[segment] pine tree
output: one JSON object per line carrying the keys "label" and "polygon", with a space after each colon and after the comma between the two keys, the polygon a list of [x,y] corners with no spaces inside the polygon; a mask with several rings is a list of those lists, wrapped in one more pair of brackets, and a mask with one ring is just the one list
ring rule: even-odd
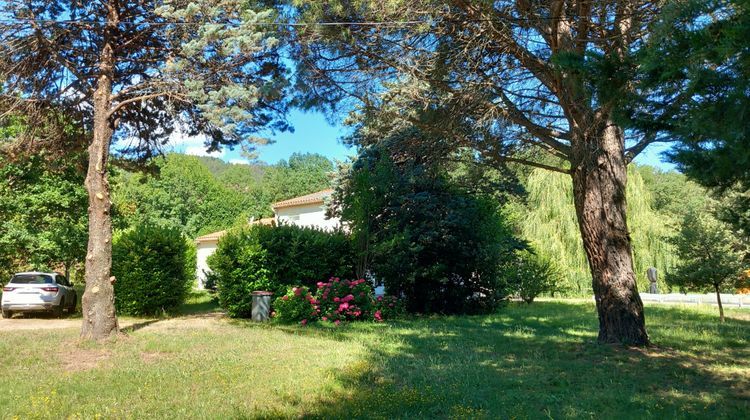
{"label": "pine tree", "polygon": [[264,2],[247,2],[239,0],[106,1],[96,2],[36,0],[22,2],[4,1],[0,6],[0,79],[5,81],[0,99],[0,115],[21,115],[29,132],[26,139],[36,136],[37,119],[53,110],[78,123],[88,139],[88,167],[85,184],[89,197],[89,237],[86,261],[86,290],[83,297],[83,338],[105,339],[117,332],[111,269],[112,220],[108,168],[112,146],[122,156],[142,162],[155,155],[176,128],[188,135],[206,135],[206,148],[213,151],[224,145],[241,145],[266,129],[285,129],[287,72],[278,54],[281,42],[273,22],[278,14]]}

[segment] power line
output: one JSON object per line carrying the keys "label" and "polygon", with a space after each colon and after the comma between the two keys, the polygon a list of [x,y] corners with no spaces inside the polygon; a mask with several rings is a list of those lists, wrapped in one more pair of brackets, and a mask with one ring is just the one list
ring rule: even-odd
{"label": "power line", "polygon": [[[381,26],[411,26],[427,24],[440,21],[454,23],[460,23],[464,22],[471,23],[488,23],[548,21],[564,21],[579,18],[589,18],[590,16],[567,15],[558,17],[546,17],[542,16],[532,17],[506,17],[495,19],[436,20],[432,21],[426,20],[380,21],[350,21],[336,22],[332,21],[322,22],[245,22],[235,25],[223,23],[224,26],[253,26],[286,27],[364,26],[374,27]],[[26,18],[17,18],[9,19],[0,19],[0,24],[29,23],[66,25],[77,24],[100,25],[107,25],[107,21],[76,20],[32,19]],[[183,26],[201,25],[206,22],[185,22],[175,21],[153,22],[120,21],[115,24],[122,25],[149,26],[168,26],[172,25]],[[624,18],[642,15],[637,13],[631,13],[618,16]]]}

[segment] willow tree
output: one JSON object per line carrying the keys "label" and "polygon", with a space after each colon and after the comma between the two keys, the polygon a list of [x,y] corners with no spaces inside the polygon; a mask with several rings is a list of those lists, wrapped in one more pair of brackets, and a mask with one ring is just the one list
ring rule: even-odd
{"label": "willow tree", "polygon": [[286,129],[284,119],[287,107],[283,92],[287,85],[286,71],[277,54],[279,44],[273,24],[277,14],[264,3],[238,0],[201,0],[133,1],[103,0],[99,2],[28,0],[0,3],[0,80],[3,80],[0,115],[23,115],[26,127],[35,128],[35,118],[44,109],[53,109],[76,120],[88,137],[88,167],[85,184],[89,197],[89,236],[85,266],[86,288],[83,298],[82,337],[97,339],[107,338],[118,330],[111,273],[111,246],[112,232],[110,190],[107,177],[111,145],[123,156],[139,162],[154,156],[176,128],[188,135],[205,135],[207,148],[212,151],[224,145],[238,145],[263,129]]}
{"label": "willow tree", "polygon": [[[540,169],[533,169],[525,184],[528,195],[524,206],[516,211],[520,216],[519,223],[523,238],[531,242],[539,254],[557,262],[558,267],[565,273],[565,278],[559,288],[571,295],[580,296],[592,294],[589,269],[577,224],[576,215],[573,203],[573,192],[569,180],[565,175]],[[652,195],[646,186],[637,168],[631,165],[628,172],[629,181],[627,185],[626,192],[629,228],[631,233],[635,273],[639,288],[647,288],[649,282],[646,276],[646,270],[650,267],[656,267],[662,273],[668,273],[678,261],[674,249],[668,241],[678,220],[666,213],[659,213],[652,208]]]}
{"label": "willow tree", "polygon": [[[578,226],[588,260],[599,318],[599,341],[644,345],[648,343],[643,308],[637,289],[626,212],[627,164],[655,138],[639,137],[622,129],[615,123],[613,110],[621,93],[629,88],[628,72],[619,72],[639,44],[656,8],[655,2],[632,0],[558,0],[546,1],[516,0],[388,1],[362,0],[319,2],[296,0],[298,25],[300,86],[308,105],[339,109],[348,103],[366,114],[388,112],[390,120],[409,119],[414,124],[445,132],[456,147],[472,147],[484,163],[500,167],[503,163],[516,162],[568,174],[572,182]],[[550,153],[560,165],[525,158],[519,152],[531,145]],[[415,106],[411,110],[391,105],[403,100]],[[440,118],[425,118],[425,111],[440,110]]]}

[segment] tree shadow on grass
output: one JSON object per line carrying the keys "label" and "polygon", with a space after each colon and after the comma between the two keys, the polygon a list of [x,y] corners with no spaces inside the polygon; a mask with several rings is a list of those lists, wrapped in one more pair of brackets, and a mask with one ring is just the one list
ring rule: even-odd
{"label": "tree shadow on grass", "polygon": [[352,340],[365,346],[365,358],[330,373],[336,381],[315,406],[298,407],[309,418],[367,417],[372,418],[519,417],[683,418],[687,417],[740,418],[750,412],[750,377],[748,344],[750,321],[731,320],[722,326],[702,314],[673,312],[668,308],[648,308],[649,330],[658,346],[646,349],[632,349],[595,344],[597,328],[593,306],[560,302],[543,302],[528,307],[512,305],[491,316],[440,317],[343,328],[334,332],[319,328],[281,328],[291,334],[327,334],[341,346]]}
{"label": "tree shadow on grass", "polygon": [[121,328],[120,331],[124,333],[132,333],[160,321],[159,319],[150,319],[152,320],[147,320],[145,321],[132,324],[126,327]]}

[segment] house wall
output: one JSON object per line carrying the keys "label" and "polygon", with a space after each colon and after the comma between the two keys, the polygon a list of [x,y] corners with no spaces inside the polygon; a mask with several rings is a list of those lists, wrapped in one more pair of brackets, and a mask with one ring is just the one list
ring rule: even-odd
{"label": "house wall", "polygon": [[218,241],[214,241],[212,242],[203,242],[197,245],[197,254],[196,275],[199,289],[203,289],[205,285],[205,273],[210,272],[206,259],[216,251]]}
{"label": "house wall", "polygon": [[291,207],[280,208],[276,210],[276,219],[281,224],[292,224],[303,227],[315,227],[326,230],[332,230],[340,226],[340,221],[338,218],[326,219],[325,214],[325,208],[323,204],[311,204]]}

